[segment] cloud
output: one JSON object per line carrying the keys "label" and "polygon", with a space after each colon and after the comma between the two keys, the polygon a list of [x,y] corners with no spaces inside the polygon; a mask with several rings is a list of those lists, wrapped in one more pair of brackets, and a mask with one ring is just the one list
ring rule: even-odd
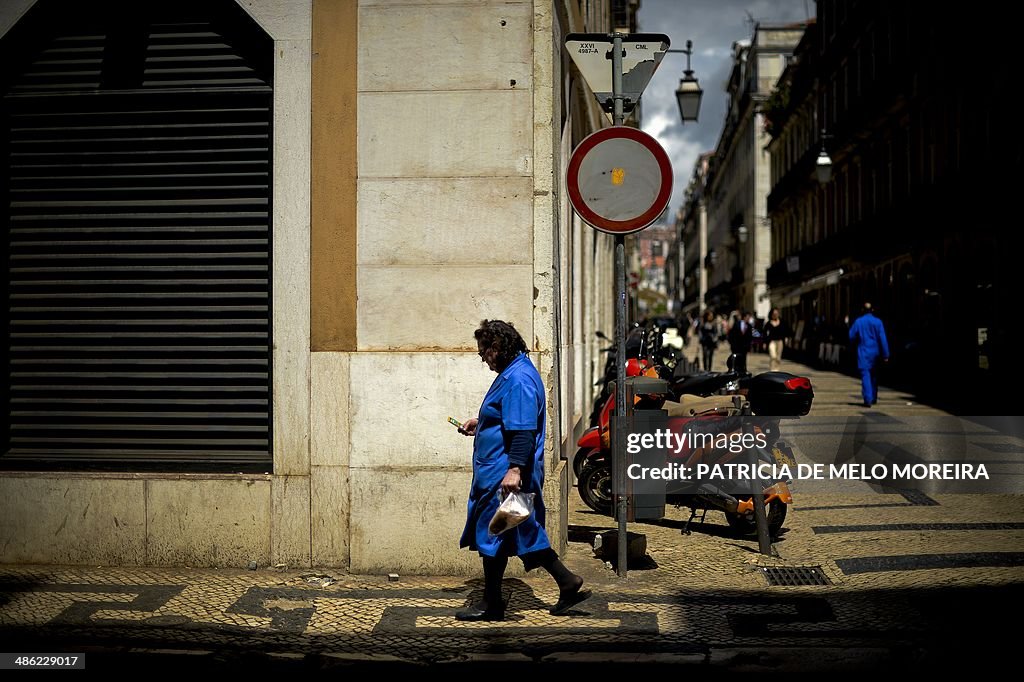
{"label": "cloud", "polygon": [[664,112],[660,111],[651,116],[645,116],[643,131],[649,134],[656,138],[660,136],[664,133],[674,124]]}
{"label": "cloud", "polygon": [[699,154],[714,149],[721,132],[727,109],[727,97],[724,88],[732,67],[732,46],[735,41],[751,38],[753,29],[750,18],[765,23],[787,23],[804,19],[814,14],[814,1],[808,0],[643,0],[638,16],[640,31],[668,34],[674,50],[684,48],[687,38],[694,42],[691,66],[704,91],[698,122],[681,124],[674,93],[686,64],[686,56],[678,53],[667,54],[644,93],[641,102],[641,128],[656,138],[666,149],[672,161],[675,177],[669,215],[675,215]]}
{"label": "cloud", "polygon": [[697,53],[701,56],[710,59],[719,59],[725,57],[729,57],[731,54],[731,46],[730,49],[714,47],[712,48],[707,48]]}

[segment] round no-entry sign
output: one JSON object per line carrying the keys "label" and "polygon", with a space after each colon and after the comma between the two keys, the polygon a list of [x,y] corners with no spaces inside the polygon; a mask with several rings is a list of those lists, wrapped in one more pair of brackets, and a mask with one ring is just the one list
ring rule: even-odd
{"label": "round no-entry sign", "polygon": [[670,161],[665,151],[653,137],[635,128],[617,126],[600,130],[586,137],[572,153],[567,170],[566,182],[570,203],[583,220],[598,230],[614,234],[627,234],[641,230],[653,223],[667,206],[672,191],[672,171]]}

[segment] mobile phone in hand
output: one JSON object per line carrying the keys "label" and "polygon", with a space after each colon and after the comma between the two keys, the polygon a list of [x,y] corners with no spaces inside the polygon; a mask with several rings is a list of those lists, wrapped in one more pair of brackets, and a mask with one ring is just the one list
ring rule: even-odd
{"label": "mobile phone in hand", "polygon": [[452,417],[448,416],[448,422],[460,429],[462,428],[463,424]]}

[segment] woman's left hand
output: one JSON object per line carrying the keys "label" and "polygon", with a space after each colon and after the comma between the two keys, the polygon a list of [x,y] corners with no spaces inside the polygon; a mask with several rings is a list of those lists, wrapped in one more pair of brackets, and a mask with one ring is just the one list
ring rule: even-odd
{"label": "woman's left hand", "polygon": [[478,423],[478,418],[474,417],[466,420],[458,429],[458,432],[467,436],[474,436],[475,434]]}
{"label": "woman's left hand", "polygon": [[519,491],[521,487],[521,476],[518,468],[513,468],[508,470],[501,483],[502,491],[506,494]]}

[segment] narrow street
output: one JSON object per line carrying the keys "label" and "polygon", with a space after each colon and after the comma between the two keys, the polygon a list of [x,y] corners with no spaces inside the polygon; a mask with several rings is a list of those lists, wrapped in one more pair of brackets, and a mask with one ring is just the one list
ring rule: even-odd
{"label": "narrow street", "polygon": [[[453,612],[480,593],[480,579],[366,576],[324,571],[3,566],[0,570],[0,631],[8,652],[84,652],[90,669],[122,669],[158,665],[172,669],[330,670],[339,667],[417,667],[427,663],[460,669],[543,662],[552,666],[677,664],[737,670],[833,670],[838,661],[851,670],[932,670],[962,668],[1009,654],[1002,644],[1008,636],[988,615],[1024,596],[1024,498],[1014,495],[890,490],[855,481],[848,490],[814,489],[798,482],[793,485],[794,502],[771,558],[758,554],[755,538],[734,538],[720,513],[712,512],[684,536],[687,509],[673,509],[658,522],[630,524],[630,530],[647,536],[647,554],[622,580],[591,549],[595,533],[615,527],[612,520],[589,511],[571,489],[569,564],[587,579],[595,595],[562,618],[546,614],[557,595],[547,576],[506,577],[509,614],[504,623],[458,623]],[[833,454],[808,451],[813,444],[840,442],[849,421],[869,420],[875,428],[863,443],[887,433],[892,448],[913,448],[919,423],[950,416],[883,386],[877,409],[855,408],[860,385],[850,376],[808,369],[787,360],[783,369],[811,376],[816,396],[811,416],[784,424],[800,460],[830,460]],[[997,475],[1020,482],[1022,441],[976,425],[964,438],[972,458],[980,449]],[[821,585],[771,585],[802,574]],[[766,369],[767,355],[750,355],[751,372]]]}
{"label": "narrow street", "polygon": [[[1023,376],[1010,309],[1017,303],[1021,231],[1009,228],[1023,149],[996,97],[1014,80],[1017,6],[955,16],[924,3],[584,0],[0,0],[0,221],[7,246],[0,402],[0,670],[49,667],[160,674],[358,672],[530,672],[581,667],[600,676],[666,665],[706,672],[972,674],[1011,663],[1013,631],[997,616],[1024,596],[1024,421],[1013,392]],[[725,371],[730,347],[791,344],[775,377],[693,376],[679,405],[611,422],[628,455],[610,457],[609,430],[588,432],[594,391],[609,389],[609,346],[665,359],[663,330],[692,321],[687,361],[718,341],[713,369]],[[516,488],[536,505],[515,530],[491,524]],[[630,508],[629,566],[619,562],[612,500]],[[878,353],[880,394],[863,397],[855,366]],[[632,384],[642,408],[662,408],[659,381]],[[757,376],[770,367],[761,348],[740,366]]]}

